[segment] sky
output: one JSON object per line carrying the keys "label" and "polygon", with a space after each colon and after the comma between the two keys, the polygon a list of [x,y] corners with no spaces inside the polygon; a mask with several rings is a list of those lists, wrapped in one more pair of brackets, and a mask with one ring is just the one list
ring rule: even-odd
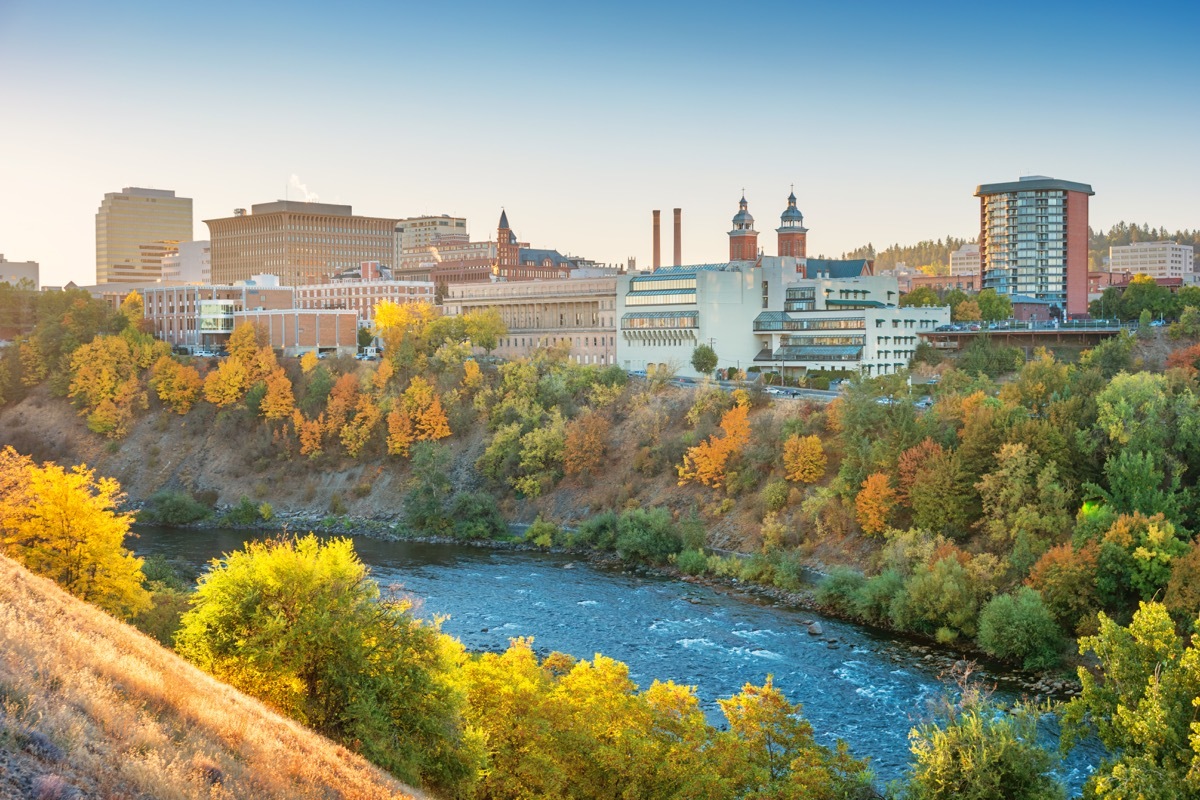
{"label": "sky", "polygon": [[1200,228],[1200,63],[1188,38],[1200,22],[1200,2],[1005,2],[555,2],[196,2],[0,0],[0,251],[11,261],[40,261],[43,285],[95,281],[94,216],[104,194],[129,186],[169,189],[194,200],[195,238],[209,238],[203,220],[232,215],[232,209],[289,197],[348,204],[360,215],[398,218],[429,213],[465,216],[473,239],[491,239],[502,207],[521,240],[607,263],[651,263],[651,209],[663,209],[665,262],[671,258],[671,208],[683,208],[683,263],[722,261],[728,255],[727,232],[743,189],[768,254],[792,185],[806,221],[810,254],[834,256],[868,242],[883,245],[979,233],[975,186],[1036,173],[1093,185],[1090,224],[1101,229],[1123,219],[1176,228]]}

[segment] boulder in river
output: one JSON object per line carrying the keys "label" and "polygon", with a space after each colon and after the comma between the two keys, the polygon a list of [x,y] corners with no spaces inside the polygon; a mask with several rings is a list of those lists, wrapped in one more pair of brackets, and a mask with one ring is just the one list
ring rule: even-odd
{"label": "boulder in river", "polygon": [[808,625],[808,634],[814,636],[823,636],[823,629],[820,622],[814,621]]}

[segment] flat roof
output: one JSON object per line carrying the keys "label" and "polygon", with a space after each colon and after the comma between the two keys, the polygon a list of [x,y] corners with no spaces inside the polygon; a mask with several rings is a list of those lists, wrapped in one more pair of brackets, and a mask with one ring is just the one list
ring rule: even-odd
{"label": "flat roof", "polygon": [[1090,196],[1095,194],[1091,186],[1087,184],[1062,180],[1041,176],[1034,176],[1010,182],[977,185],[974,196],[1014,193],[1024,191],[1034,191],[1055,190],[1080,192]]}

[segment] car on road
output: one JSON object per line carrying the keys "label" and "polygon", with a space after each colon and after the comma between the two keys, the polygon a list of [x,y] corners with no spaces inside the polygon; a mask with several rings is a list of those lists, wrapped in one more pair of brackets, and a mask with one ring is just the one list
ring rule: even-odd
{"label": "car on road", "polygon": [[914,402],[914,406],[919,409],[927,409],[932,407],[934,401],[931,397],[925,396]]}
{"label": "car on road", "polygon": [[967,326],[968,331],[977,332],[981,330],[981,325],[978,323],[972,323]]}
{"label": "car on road", "polygon": [[950,332],[956,329],[955,325],[945,324],[935,327],[934,332]]}

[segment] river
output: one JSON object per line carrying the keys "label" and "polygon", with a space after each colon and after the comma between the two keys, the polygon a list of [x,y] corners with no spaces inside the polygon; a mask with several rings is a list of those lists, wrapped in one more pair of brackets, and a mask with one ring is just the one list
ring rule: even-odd
{"label": "river", "polygon": [[[933,659],[914,643],[809,612],[759,604],[705,587],[664,577],[596,567],[569,555],[407,542],[393,542],[358,536],[353,543],[379,584],[396,587],[417,600],[419,617],[444,616],[443,630],[461,640],[470,650],[503,650],[511,637],[532,636],[537,652],[560,651],[582,659],[600,653],[628,664],[633,680],[643,688],[656,678],[693,686],[713,723],[722,721],[715,700],[738,692],[745,683],[761,684],[769,674],[792,702],[800,703],[822,744],[844,738],[857,756],[868,756],[881,784],[900,777],[910,762],[908,732],[915,722],[927,715],[931,704],[955,689],[953,682],[939,674],[944,659]],[[161,554],[201,569],[212,558],[237,549],[254,534],[241,531],[185,530],[139,526],[130,546],[139,555]],[[1059,774],[1075,794],[1101,752],[1097,745],[1075,750]],[[995,694],[1001,702],[1015,698],[1015,685],[1000,678]],[[805,622],[820,621],[823,636],[809,635]]]}

